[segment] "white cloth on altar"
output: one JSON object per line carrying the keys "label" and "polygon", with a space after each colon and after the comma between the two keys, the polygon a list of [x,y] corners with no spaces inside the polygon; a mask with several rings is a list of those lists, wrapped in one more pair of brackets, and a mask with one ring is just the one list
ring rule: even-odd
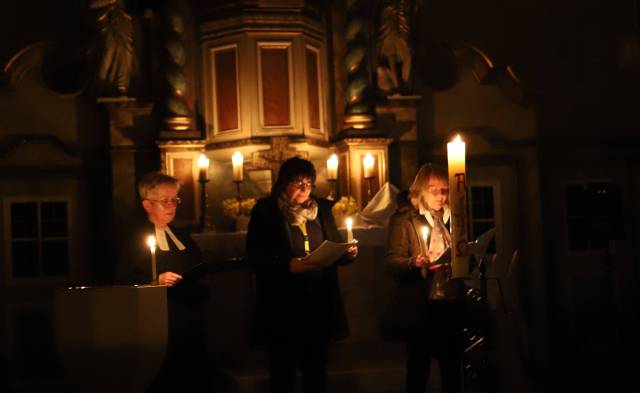
{"label": "white cloth on altar", "polygon": [[389,220],[397,208],[396,195],[400,192],[393,184],[386,182],[371,199],[361,212],[357,213],[354,217],[354,227],[387,226]]}

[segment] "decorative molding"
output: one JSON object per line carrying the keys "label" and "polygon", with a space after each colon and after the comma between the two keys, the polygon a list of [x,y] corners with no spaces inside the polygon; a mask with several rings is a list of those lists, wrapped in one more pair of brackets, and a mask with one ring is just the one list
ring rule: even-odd
{"label": "decorative molding", "polygon": [[[257,71],[258,96],[260,132],[267,132],[273,130],[292,130],[296,128],[297,118],[294,103],[295,96],[294,91],[296,88],[294,80],[294,74],[292,54],[293,46],[293,40],[285,41],[261,41],[256,41],[256,56],[257,62],[256,67]],[[268,100],[265,99],[265,83],[272,78],[266,77],[264,66],[265,51],[273,51],[275,50],[285,51],[287,68],[286,71],[286,77],[288,84],[286,92],[287,100],[288,119],[286,123],[278,124],[267,124],[267,114],[266,107]],[[266,92],[278,93],[280,92],[270,89]],[[282,106],[281,110],[286,109]],[[282,72],[285,70],[277,70]],[[273,99],[274,97],[268,97]]]}
{"label": "decorative molding", "polygon": [[532,94],[525,89],[522,81],[518,76],[513,65],[497,66],[489,55],[479,48],[470,44],[462,42],[447,42],[454,54],[459,60],[463,60],[467,59],[470,63],[474,77],[479,84],[494,84],[499,86],[505,95],[509,96],[516,103],[526,106],[529,102]]}
{"label": "decorative molding", "polygon": [[276,180],[278,171],[283,161],[296,156],[299,156],[305,159],[308,159],[309,153],[303,150],[298,150],[294,148],[290,147],[291,141],[286,137],[273,137],[270,141],[270,148],[265,150],[254,152],[251,157],[252,169],[271,169],[271,178]]}
{"label": "decorative molding", "polygon": [[[240,147],[256,145],[271,145],[271,137],[256,137],[252,138],[238,140],[209,143],[205,145],[205,150],[209,151],[211,150],[215,150]],[[298,137],[289,137],[289,144],[295,144],[306,143],[313,146],[328,148],[332,146],[330,142],[316,138]]]}
{"label": "decorative molding", "polygon": [[[206,89],[208,94],[211,96],[210,108],[208,108],[212,114],[213,132],[215,136],[222,134],[237,133],[241,131],[242,127],[241,92],[240,85],[239,48],[239,44],[236,42],[215,47],[209,49],[209,62],[211,69],[211,89]],[[218,97],[219,89],[218,83],[219,77],[231,77],[231,75],[222,75],[220,70],[216,61],[216,56],[227,51],[232,51],[234,60],[234,75],[232,76],[235,81],[235,106],[236,126],[232,128],[221,129],[219,122],[223,114],[220,110],[221,97]]]}
{"label": "decorative molding", "polygon": [[16,53],[7,63],[2,69],[9,79],[10,83],[14,86],[20,82],[24,77],[27,74],[34,68],[42,66],[44,60],[44,56],[52,49],[55,43],[52,41],[41,41],[25,47]]}
{"label": "decorative molding", "polygon": [[200,24],[201,39],[205,40],[213,38],[218,39],[230,35],[249,32],[251,33],[260,32],[283,32],[302,33],[319,40],[324,40],[325,30],[324,24],[318,21],[298,12],[292,13],[285,10],[277,11],[271,10],[268,14],[257,10],[254,12],[246,11],[238,11],[239,15],[227,15],[223,18],[220,18],[220,14],[215,15],[218,19]]}

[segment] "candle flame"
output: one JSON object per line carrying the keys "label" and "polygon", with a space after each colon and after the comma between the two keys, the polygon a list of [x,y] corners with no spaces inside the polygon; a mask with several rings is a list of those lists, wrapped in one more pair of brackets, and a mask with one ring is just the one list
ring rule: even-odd
{"label": "candle flame", "polygon": [[199,168],[208,168],[209,166],[209,160],[205,155],[201,153],[198,159],[197,163]]}
{"label": "candle flame", "polygon": [[426,242],[428,235],[429,229],[426,225],[422,227],[422,237]]}
{"label": "candle flame", "polygon": [[336,154],[332,154],[328,160],[327,161],[327,167],[330,168],[334,169],[338,167],[338,158]]}
{"label": "candle flame", "polygon": [[457,134],[453,141],[454,142],[462,142],[462,140],[460,134]]}
{"label": "candle flame", "polygon": [[373,167],[374,163],[374,158],[372,154],[368,152],[367,152],[364,158],[363,159],[363,163],[365,167]]}
{"label": "candle flame", "polygon": [[243,164],[244,158],[242,154],[238,151],[236,151],[232,156],[232,163],[234,166]]}
{"label": "candle flame", "polygon": [[346,223],[347,229],[350,230],[352,229],[353,221],[354,220],[350,217],[348,217],[348,219],[347,217],[345,221]]}
{"label": "candle flame", "polygon": [[147,243],[151,251],[155,251],[156,245],[156,240],[155,236],[152,235],[147,238]]}

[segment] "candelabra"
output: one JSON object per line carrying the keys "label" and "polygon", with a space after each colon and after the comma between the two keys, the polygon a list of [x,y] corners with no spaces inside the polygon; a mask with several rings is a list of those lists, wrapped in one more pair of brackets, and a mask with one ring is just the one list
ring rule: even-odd
{"label": "candelabra", "polygon": [[232,182],[236,183],[236,198],[238,201],[239,204],[242,199],[242,197],[240,194],[240,184],[242,184],[242,180],[235,180]]}
{"label": "candelabra", "polygon": [[367,203],[372,200],[373,195],[372,184],[374,177],[375,176],[367,176],[369,177],[365,177],[365,179],[367,183]]}
{"label": "candelabra", "polygon": [[332,201],[336,199],[337,199],[336,184],[337,180],[335,179],[328,179],[330,189],[329,194],[327,197],[327,199]]}
{"label": "candelabra", "polygon": [[200,184],[200,190],[201,194],[200,196],[201,200],[199,226],[199,232],[205,232],[208,227],[206,216],[207,217],[206,213],[207,209],[207,201],[206,184],[210,181],[205,178],[201,178],[197,180]]}

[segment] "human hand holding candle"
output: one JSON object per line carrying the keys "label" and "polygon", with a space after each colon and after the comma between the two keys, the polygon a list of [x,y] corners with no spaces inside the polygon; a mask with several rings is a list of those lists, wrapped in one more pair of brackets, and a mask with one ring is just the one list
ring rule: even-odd
{"label": "human hand holding candle", "polygon": [[156,240],[155,236],[152,235],[147,238],[147,244],[150,250],[151,256],[151,283],[155,283],[157,279],[156,256]]}
{"label": "human hand holding candle", "polygon": [[170,272],[165,272],[159,275],[158,279],[158,283],[161,285],[165,285],[171,287],[175,285],[183,279],[184,278],[180,275],[176,273],[172,272],[168,271]]}
{"label": "human hand holding candle", "polygon": [[244,159],[242,154],[238,151],[236,151],[232,156],[233,176],[233,180],[236,182],[242,182],[243,180],[243,163]]}
{"label": "human hand holding candle", "polygon": [[199,169],[199,176],[198,180],[200,181],[204,181],[208,180],[208,176],[209,160],[204,154],[200,154],[200,155],[197,162]]}
{"label": "human hand holding candle", "polygon": [[348,243],[352,243],[354,239],[353,238],[353,234],[352,229],[353,221],[351,217],[347,217],[345,221],[347,230],[347,241]]}

